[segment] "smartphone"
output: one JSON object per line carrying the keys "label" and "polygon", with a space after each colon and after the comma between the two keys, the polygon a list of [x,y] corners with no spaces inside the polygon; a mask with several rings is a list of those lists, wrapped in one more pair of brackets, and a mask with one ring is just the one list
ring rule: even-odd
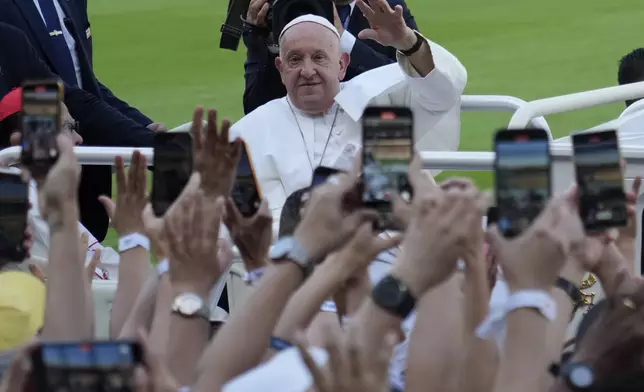
{"label": "smartphone", "polygon": [[248,152],[248,148],[245,142],[242,142],[240,159],[237,168],[236,177],[231,196],[239,212],[245,217],[250,217],[256,214],[260,206],[262,199],[261,191],[257,179],[252,161]]}
{"label": "smartphone", "polygon": [[496,133],[494,141],[495,157],[495,180],[497,203],[497,224],[503,235],[510,238],[517,236],[527,229],[545,207],[550,197],[551,191],[551,160],[548,135],[544,129],[525,129],[521,130],[501,130]]}
{"label": "smartphone", "polygon": [[143,354],[141,346],[135,341],[115,341],[61,342],[43,343],[32,352],[32,366],[38,391],[132,391],[134,386],[133,379],[135,367],[143,363]]}
{"label": "smartphone", "polygon": [[29,81],[24,83],[22,87],[22,114],[21,122],[22,142],[21,163],[26,166],[34,177],[41,178],[45,176],[58,158],[57,136],[61,129],[61,112],[64,89],[61,80],[45,80],[41,81]]}
{"label": "smartphone", "polygon": [[411,201],[413,191],[408,179],[408,166],[414,155],[413,124],[413,116],[411,110],[405,107],[367,107],[363,115],[362,150],[362,201],[364,205],[376,209],[381,217],[375,229],[384,230],[392,230],[399,229],[393,220],[391,203],[394,195],[399,194],[405,201]]}
{"label": "smartphone", "polygon": [[627,214],[626,197],[623,185],[623,176],[621,168],[621,156],[618,141],[618,136],[616,130],[608,130],[591,133],[577,133],[572,135],[572,139],[576,177],[579,193],[579,208],[581,218],[587,231],[591,232],[602,231],[609,228],[626,226],[628,219]]}
{"label": "smartphone", "polygon": [[26,258],[27,252],[24,246],[25,238],[25,231],[27,227],[27,215],[29,207],[28,193],[29,193],[28,185],[23,179],[21,173],[17,173],[4,170],[0,170],[0,262],[15,262],[20,263]]}
{"label": "smartphone", "polygon": [[328,178],[333,175],[340,173],[345,173],[341,170],[322,166],[315,167],[312,177],[311,188],[314,188],[325,183]]}
{"label": "smartphone", "polygon": [[154,168],[151,200],[154,213],[158,216],[163,216],[176,199],[177,199],[188,182],[192,173],[193,167],[193,142],[192,135],[186,132],[174,133],[155,133],[153,142],[154,156],[153,160]]}

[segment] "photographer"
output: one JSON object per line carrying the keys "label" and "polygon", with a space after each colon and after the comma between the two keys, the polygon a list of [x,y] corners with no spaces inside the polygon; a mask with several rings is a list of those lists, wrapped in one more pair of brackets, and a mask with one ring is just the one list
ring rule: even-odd
{"label": "photographer", "polygon": [[[245,115],[271,100],[281,98],[286,95],[286,89],[281,81],[280,75],[274,64],[278,53],[272,53],[270,49],[269,31],[266,24],[266,18],[270,7],[269,0],[251,0],[246,19],[247,30],[244,32],[243,39],[247,49],[247,59],[245,63],[245,88],[243,102]],[[365,17],[355,5],[355,0],[332,0],[335,5],[335,18],[334,25],[341,35],[341,47],[344,52],[350,53],[351,59],[344,82],[364,72],[396,61],[396,50],[391,47],[384,46],[373,40],[357,38],[360,32],[369,28],[369,23]],[[413,30],[418,30],[416,23],[404,0],[386,0],[392,10],[398,5],[402,5],[405,23]]]}

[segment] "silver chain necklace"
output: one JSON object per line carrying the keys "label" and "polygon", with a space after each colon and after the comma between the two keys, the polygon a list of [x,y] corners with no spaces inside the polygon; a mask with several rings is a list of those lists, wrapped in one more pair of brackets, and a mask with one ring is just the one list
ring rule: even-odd
{"label": "silver chain necklace", "polygon": [[[308,152],[308,148],[303,131],[300,125],[298,120],[297,115],[288,97],[286,100],[293,115],[304,145],[306,150],[306,155],[310,165],[312,171],[321,164],[325,156],[326,151],[334,128],[336,123],[340,108],[339,103],[336,109],[332,124],[327,136],[320,160],[315,167],[312,162]],[[315,144],[313,147],[313,154],[315,154]],[[315,134],[314,136],[314,145],[315,143]]]}

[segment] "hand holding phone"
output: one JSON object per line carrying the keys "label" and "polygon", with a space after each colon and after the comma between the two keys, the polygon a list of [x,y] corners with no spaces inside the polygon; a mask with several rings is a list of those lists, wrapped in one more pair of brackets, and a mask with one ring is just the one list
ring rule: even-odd
{"label": "hand holding phone", "polygon": [[363,191],[362,200],[364,205],[374,208],[380,213],[381,219],[377,226],[378,230],[394,230],[398,228],[393,219],[391,203],[395,194],[399,194],[405,202],[411,200],[413,191],[408,178],[408,168],[413,156],[413,117],[410,109],[401,107],[368,107],[363,114],[363,144],[362,155],[363,172]]}

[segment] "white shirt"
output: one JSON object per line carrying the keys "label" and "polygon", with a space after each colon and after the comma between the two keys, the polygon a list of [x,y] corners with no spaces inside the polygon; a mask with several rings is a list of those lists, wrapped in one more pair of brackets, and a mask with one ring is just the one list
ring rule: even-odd
{"label": "white shirt", "polygon": [[[353,156],[361,144],[361,115],[368,105],[393,105],[410,107],[414,114],[414,139],[418,150],[453,151],[458,148],[460,132],[460,98],[467,80],[467,72],[458,59],[438,44],[428,41],[432,49],[435,67],[426,77],[420,77],[404,56],[398,56],[398,62],[366,72],[341,85],[342,89],[335,99],[336,104],[326,116],[312,117],[295,110],[295,116],[286,97],[271,101],[245,116],[232,127],[231,136],[246,140],[263,196],[268,200],[275,222],[279,222],[281,209],[286,199],[292,192],[310,185],[313,168],[319,165],[335,167],[338,161],[348,161],[346,155]],[[338,112],[336,123],[330,136],[329,131],[337,108]],[[322,157],[327,139],[328,144]]]}
{"label": "white shirt", "polygon": [[[80,64],[76,50],[76,43],[73,37],[67,28],[64,22],[66,16],[59,3],[58,0],[53,0],[55,8],[57,12],[63,35],[70,53],[74,68],[78,85],[80,87],[82,87],[82,80]],[[46,23],[40,7],[39,0],[33,0],[34,3],[45,25]]]}

